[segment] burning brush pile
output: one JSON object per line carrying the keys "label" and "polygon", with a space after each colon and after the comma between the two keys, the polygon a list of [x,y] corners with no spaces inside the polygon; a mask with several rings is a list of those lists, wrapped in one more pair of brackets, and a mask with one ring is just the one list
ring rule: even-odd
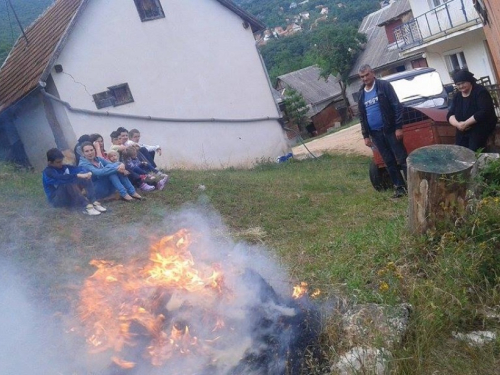
{"label": "burning brush pile", "polygon": [[319,325],[318,313],[304,293],[305,284],[294,289],[294,298],[281,296],[248,264],[243,266],[231,261],[217,262],[195,242],[194,235],[187,230],[181,230],[174,234],[163,238],[151,246],[149,259],[131,261],[125,265],[103,260],[91,261],[98,270],[85,281],[78,304],[78,315],[81,320],[81,330],[92,354],[106,358],[108,374],[287,374],[301,373],[302,361],[306,348],[316,343]]}

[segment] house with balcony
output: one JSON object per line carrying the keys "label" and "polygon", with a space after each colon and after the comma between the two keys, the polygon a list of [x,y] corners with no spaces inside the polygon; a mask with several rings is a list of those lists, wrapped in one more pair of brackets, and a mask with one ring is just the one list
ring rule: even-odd
{"label": "house with balcony", "polygon": [[474,2],[470,0],[409,0],[412,12],[413,18],[394,28],[394,37],[401,56],[410,56],[421,52],[425,57],[429,66],[437,69],[445,85],[452,82],[451,74],[457,69],[468,68],[478,78],[484,78],[485,82],[496,83],[497,79],[493,65],[481,18],[474,6]]}
{"label": "house with balcony", "polygon": [[385,4],[384,3],[382,8],[366,16],[359,27],[358,32],[366,35],[367,40],[363,50],[353,65],[349,74],[348,85],[346,93],[351,105],[355,112],[358,96],[358,91],[362,83],[358,76],[358,71],[360,67],[366,64],[371,66],[377,77],[382,77],[391,74],[415,68],[428,66],[426,59],[423,57],[423,53],[418,51],[412,52],[402,56],[396,42],[394,34],[394,29],[414,18],[413,17],[409,0],[394,0]]}

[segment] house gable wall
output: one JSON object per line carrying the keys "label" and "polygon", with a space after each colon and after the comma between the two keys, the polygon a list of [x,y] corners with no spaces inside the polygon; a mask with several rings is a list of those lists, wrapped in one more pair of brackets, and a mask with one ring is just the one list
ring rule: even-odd
{"label": "house gable wall", "polygon": [[133,1],[113,0],[95,0],[90,2],[72,32],[56,64],[63,66],[63,73],[52,72],[60,96],[74,107],[97,110],[90,95],[104,91],[110,86],[128,82],[135,102],[106,110],[119,113],[176,118],[237,118],[271,116],[276,117],[277,111],[256,49],[251,29],[243,27],[243,20],[216,1],[182,0],[161,0],[166,17],[142,23]]}
{"label": "house gable wall", "polygon": [[[288,147],[282,128],[276,119],[279,115],[250,27],[246,28],[242,19],[217,1],[181,0],[161,0],[165,18],[142,23],[133,1],[113,0],[94,0],[89,2],[70,34],[51,72],[59,98],[75,108],[103,113],[109,112],[124,115],[187,120],[192,119],[270,119],[257,122],[219,122],[215,120],[207,122],[168,121],[99,116],[72,111],[59,104],[54,106],[56,113],[66,112],[60,121],[64,134],[74,134],[73,145],[81,134],[100,133],[109,149],[109,134],[118,127],[137,128],[141,131],[141,143],[161,145],[163,152],[155,161],[163,168],[222,168],[232,166],[251,166],[255,161],[283,155]],[[129,84],[134,101],[124,105],[97,109],[92,96],[122,82]],[[62,66],[62,72],[55,72],[56,65]]]}

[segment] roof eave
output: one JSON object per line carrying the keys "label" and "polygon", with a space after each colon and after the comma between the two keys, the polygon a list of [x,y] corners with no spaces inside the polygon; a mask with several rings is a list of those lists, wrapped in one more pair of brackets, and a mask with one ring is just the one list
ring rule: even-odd
{"label": "roof eave", "polygon": [[[376,67],[371,67],[374,71],[386,68],[395,63],[405,61],[409,61],[413,58],[419,55],[423,55],[423,52],[417,52],[407,56],[401,58],[384,64]],[[359,78],[359,75],[357,73],[350,75],[348,78],[348,80]]]}
{"label": "roof eave", "polygon": [[24,95],[13,102],[6,106],[6,105],[0,103],[0,116],[1,116],[6,113],[7,113],[7,111],[12,109],[19,105],[20,103],[21,102],[31,96],[42,88],[38,85],[37,85]]}
{"label": "roof eave", "polygon": [[379,27],[385,26],[386,25],[394,21],[399,19],[404,15],[411,12],[411,9],[403,11],[402,12],[376,25]]}
{"label": "roof eave", "polygon": [[263,23],[253,16],[245,11],[243,9],[236,5],[230,0],[216,0],[220,3],[241,17],[244,21],[248,22],[252,29],[253,33],[264,30],[267,27]]}
{"label": "roof eave", "polygon": [[51,71],[57,59],[65,46],[71,31],[74,27],[78,18],[79,18],[87,4],[88,4],[89,0],[82,0],[80,5],[77,10],[73,16],[66,29],[62,35],[53,52],[51,57],[48,62],[47,65],[40,78],[40,82],[41,81],[45,82],[50,74]]}

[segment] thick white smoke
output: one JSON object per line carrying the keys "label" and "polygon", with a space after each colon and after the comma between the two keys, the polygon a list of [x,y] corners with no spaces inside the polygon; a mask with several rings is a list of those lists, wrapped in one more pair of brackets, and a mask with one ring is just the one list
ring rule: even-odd
{"label": "thick white smoke", "polygon": [[[138,232],[137,225],[125,228],[116,228],[106,241],[111,248],[123,245],[124,234],[157,240],[186,227],[194,236],[190,249],[196,265],[207,268],[217,264],[224,275],[224,299],[214,294],[200,297],[181,290],[169,293],[163,299],[159,311],[166,316],[164,330],[170,332],[173,324],[189,327],[191,334],[199,339],[197,346],[184,355],[179,355],[160,366],[152,366],[146,353],[149,343],[141,327],[135,327],[138,341],[116,353],[111,350],[89,355],[89,347],[82,336],[76,311],[64,311],[62,316],[55,316],[52,306],[43,306],[43,299],[33,299],[23,276],[13,273],[11,265],[0,264],[0,341],[3,348],[0,352],[0,374],[17,374],[21,375],[44,374],[68,375],[91,374],[99,375],[124,374],[143,375],[188,373],[225,375],[240,373],[266,375],[285,374],[292,366],[287,361],[301,350],[316,333],[317,323],[315,313],[307,311],[311,306],[300,305],[290,299],[292,286],[285,271],[269,254],[265,248],[234,241],[218,215],[207,211],[202,213],[197,209],[187,209],[165,216],[163,221],[147,228],[146,234],[144,225]],[[148,241],[141,241],[142,245],[126,246],[126,254],[121,254],[120,264],[138,258],[147,259],[150,251]],[[137,364],[132,370],[121,370],[109,359],[116,355]],[[83,287],[83,281],[77,279],[70,281],[80,283],[68,297],[74,306],[78,305],[79,292]],[[225,326],[216,333],[210,316],[223,317]],[[76,260],[67,264],[78,264]]]}

